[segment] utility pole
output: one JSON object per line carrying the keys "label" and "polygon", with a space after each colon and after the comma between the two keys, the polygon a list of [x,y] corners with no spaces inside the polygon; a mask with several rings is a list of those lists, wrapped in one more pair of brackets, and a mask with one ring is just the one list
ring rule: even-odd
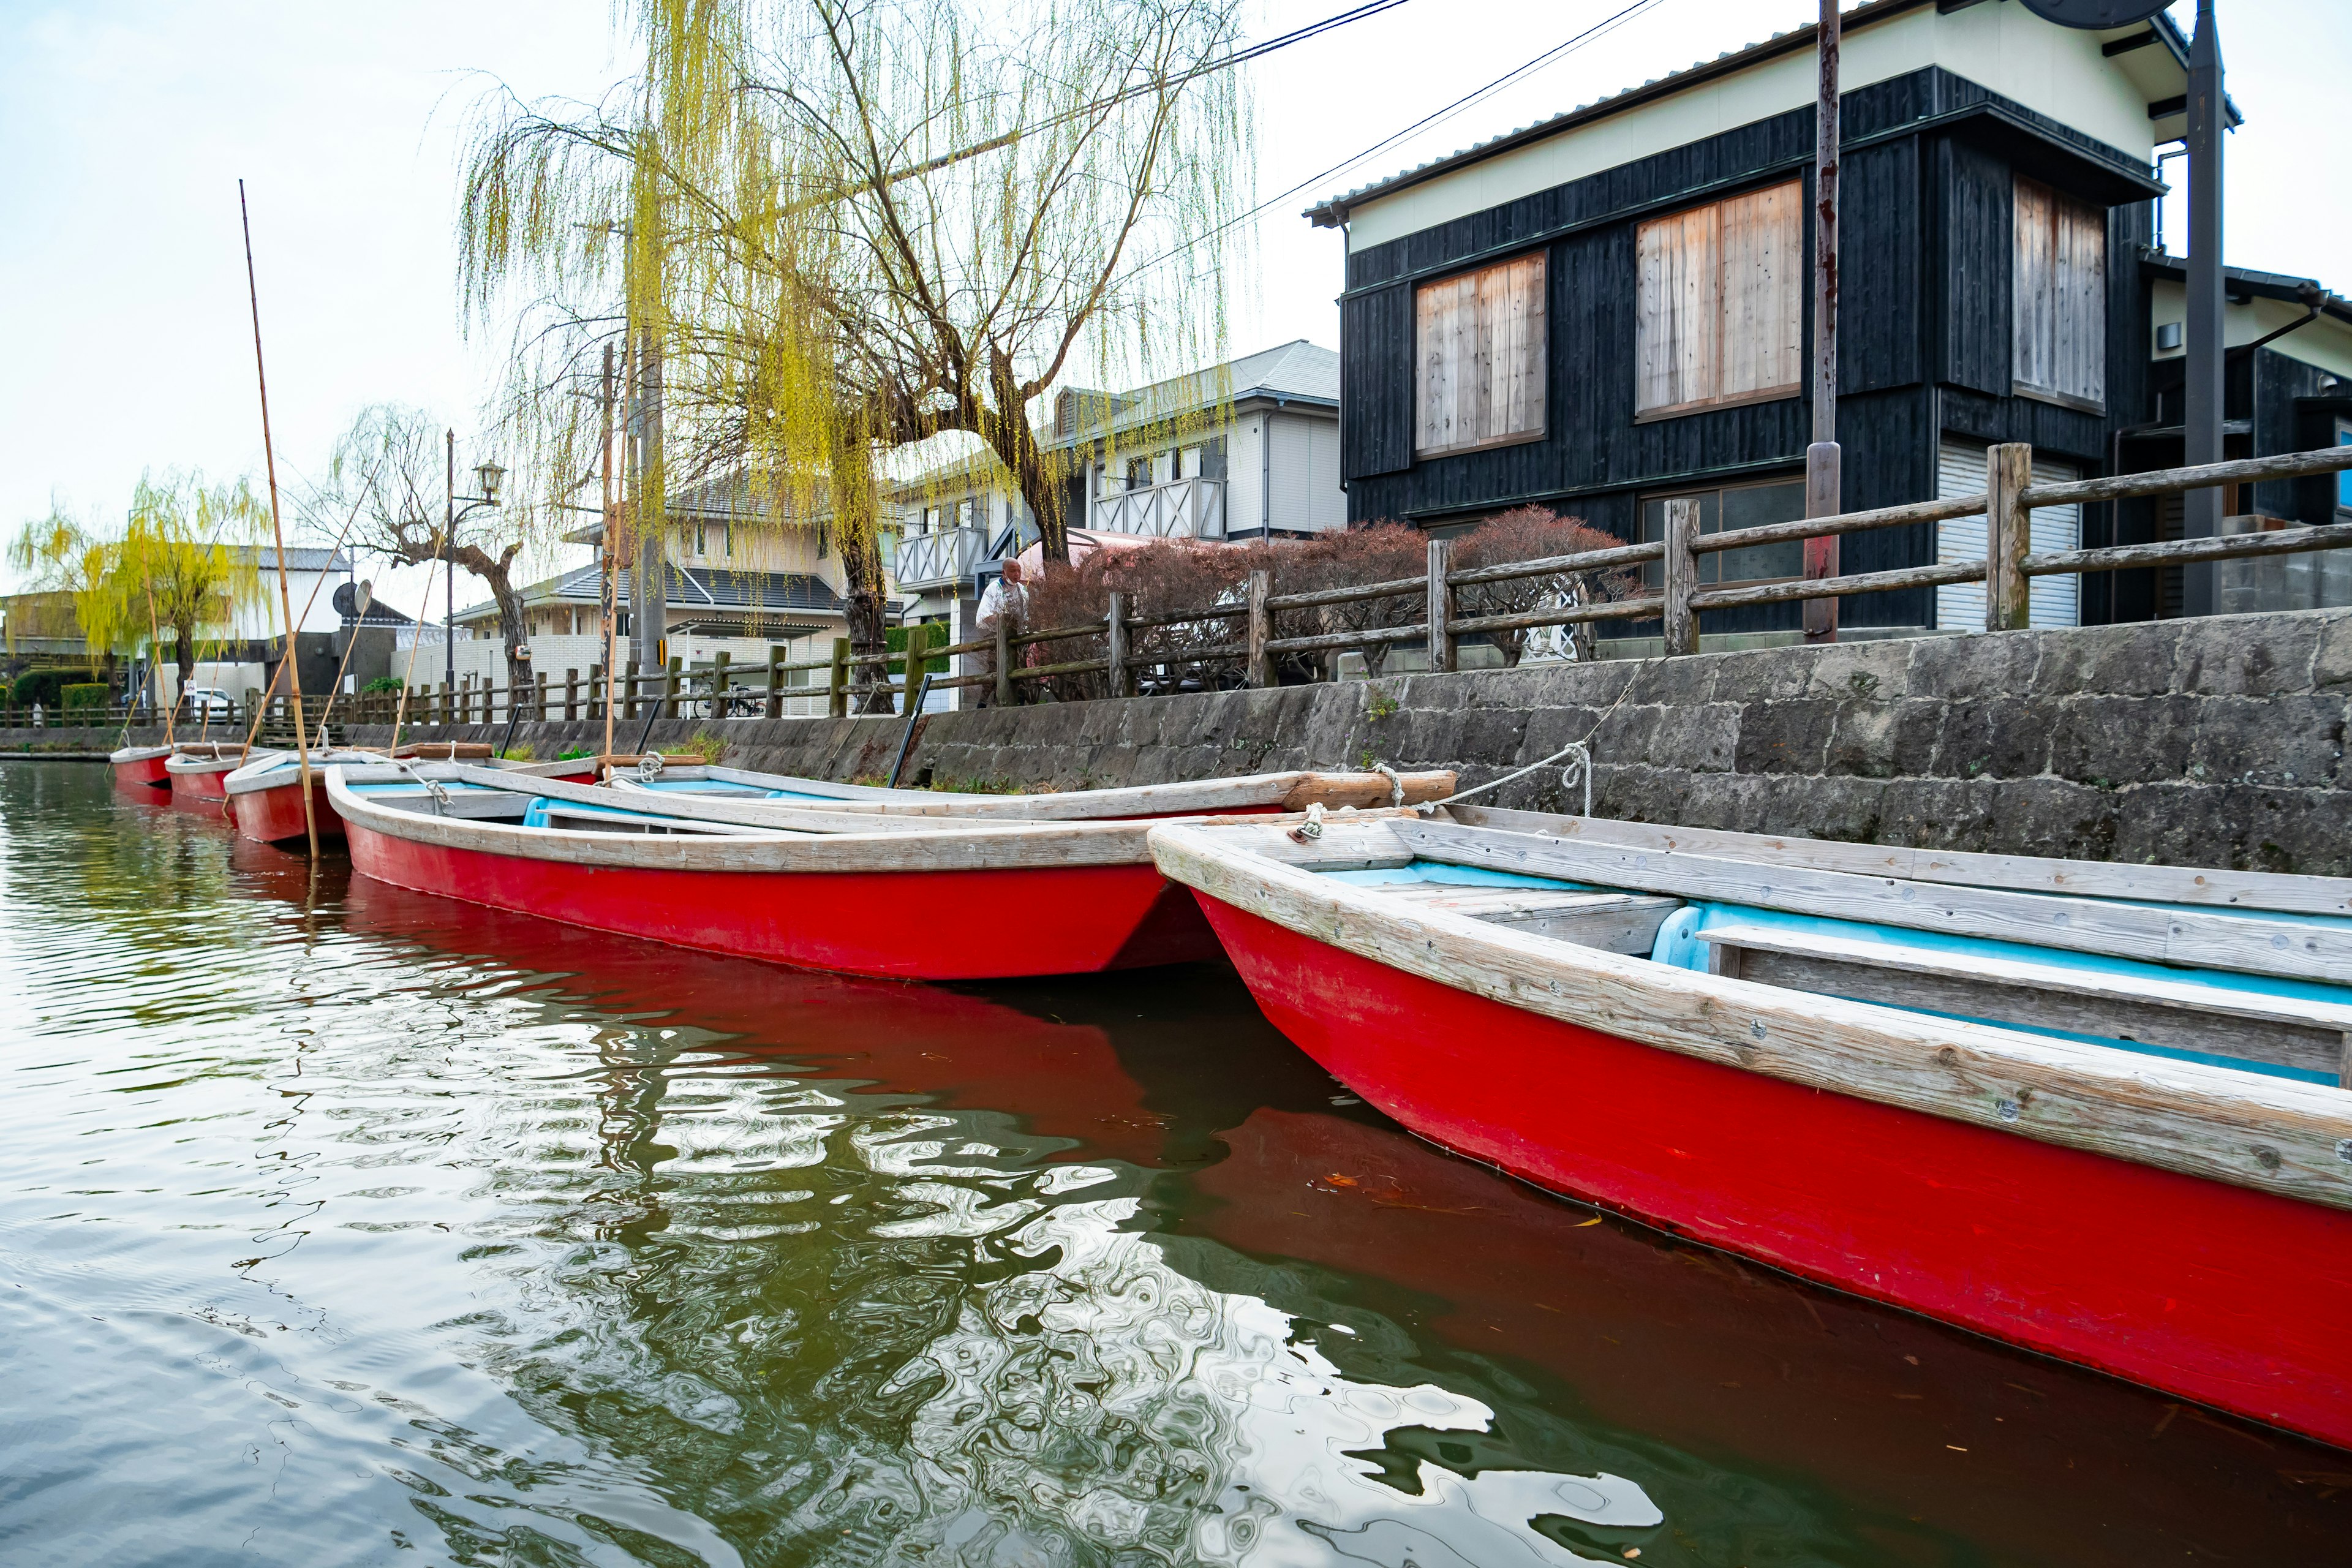
{"label": "utility pole", "polygon": [[660,341],[649,327],[635,333],[631,452],[632,516],[635,531],[631,600],[633,648],[642,668],[651,668],[662,664],[667,616],[666,505],[656,505],[653,498],[661,490],[663,426],[663,371]]}
{"label": "utility pole", "polygon": [[[1837,0],[1820,0],[1817,44],[1818,71],[1814,224],[1815,241],[1811,391],[1812,437],[1806,460],[1806,517],[1835,516],[1842,508],[1842,464],[1837,435],[1838,182],[1840,150],[1840,67],[1841,25]],[[1836,642],[1839,605],[1833,597],[1803,601],[1804,641],[1810,644]],[[1810,581],[1839,575],[1839,538],[1830,535],[1803,542],[1803,576]]]}
{"label": "utility pole", "polygon": [[[2189,205],[2184,415],[2184,462],[2191,466],[2222,461],[2225,390],[2223,233],[2223,141],[2227,111],[2221,57],[2212,0],[2200,0],[2189,58],[2187,118]],[[2183,536],[2191,539],[2219,536],[2224,507],[2224,491],[2208,488],[2183,496]],[[2184,611],[2189,616],[2208,616],[2216,611],[2212,564],[2192,563],[2184,566]]]}
{"label": "utility pole", "polygon": [[445,524],[443,552],[445,584],[445,688],[453,691],[457,684],[454,664],[454,529],[455,525],[454,460],[455,436],[453,427],[445,433],[446,468]]}
{"label": "utility pole", "polygon": [[618,643],[615,632],[620,575],[619,548],[620,537],[614,480],[614,453],[616,386],[614,345],[608,341],[604,346],[601,387],[600,471],[602,485],[603,533],[600,585],[604,611],[603,658],[605,688],[604,704],[604,731],[602,755],[608,760],[613,752],[614,702],[617,690],[616,658]]}

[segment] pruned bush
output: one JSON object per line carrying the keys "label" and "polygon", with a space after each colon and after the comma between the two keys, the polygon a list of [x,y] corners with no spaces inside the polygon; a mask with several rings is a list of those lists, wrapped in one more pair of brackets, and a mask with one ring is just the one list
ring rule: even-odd
{"label": "pruned bush", "polygon": [[17,707],[28,707],[37,702],[51,710],[60,710],[64,705],[62,693],[68,679],[68,672],[54,668],[27,670],[16,678],[12,688],[12,700]]}
{"label": "pruned bush", "polygon": [[78,683],[62,686],[62,707],[67,716],[102,714],[109,705],[110,688],[103,683]]}
{"label": "pruned bush", "polygon": [[[1425,618],[1428,536],[1413,526],[1385,520],[1267,547],[1273,569],[1273,591],[1276,596],[1371,584],[1413,577],[1414,584],[1377,598],[1276,611],[1271,634],[1277,638],[1379,631],[1415,624]],[[1392,642],[1369,639],[1357,645],[1370,676],[1378,678]],[[1328,668],[1329,655],[1310,661]]]}
{"label": "pruned bush", "polygon": [[[1452,556],[1456,571],[1602,551],[1621,545],[1623,542],[1575,518],[1563,518],[1545,508],[1527,505],[1496,515],[1458,539]],[[1464,585],[1455,590],[1455,614],[1462,617],[1531,615],[1538,611],[1622,600],[1634,594],[1638,574],[1629,567],[1591,572],[1553,572],[1536,576]],[[1528,628],[1508,628],[1480,634],[1502,653],[1507,667],[1516,668],[1527,649],[1531,634]],[[1578,658],[1592,658],[1591,621],[1570,626],[1570,648]]]}
{"label": "pruned bush", "polygon": [[373,679],[361,688],[362,694],[383,693],[399,693],[404,689],[401,678],[386,675]]}

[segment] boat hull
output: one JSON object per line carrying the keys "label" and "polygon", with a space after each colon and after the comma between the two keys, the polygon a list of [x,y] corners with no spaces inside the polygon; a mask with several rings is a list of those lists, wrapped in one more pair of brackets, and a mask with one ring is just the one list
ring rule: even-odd
{"label": "boat hull", "polygon": [[217,811],[226,800],[226,781],[228,770],[224,767],[200,771],[170,771],[169,783],[174,804],[200,809]]}
{"label": "boat hull", "polygon": [[[308,839],[300,779],[291,779],[259,789],[244,789],[226,796],[239,835],[257,842],[273,844]],[[341,839],[343,836],[342,819],[331,801],[320,777],[314,772],[309,793],[320,839]]]}
{"label": "boat hull", "polygon": [[1212,959],[1220,953],[1215,939],[1189,890],[1168,884],[1151,863],[896,871],[731,871],[604,866],[505,854],[399,837],[346,819],[345,833],[355,870],[387,883],[572,924],[690,948],[843,973],[919,980],[971,980],[1087,973]]}
{"label": "boat hull", "polygon": [[1641,1044],[1460,991],[1312,938],[1202,894],[1203,910],[1269,1020],[1328,1070],[1415,1133],[1531,1181],[1806,1277],[2334,1444],[2352,1447],[2352,1214],[1801,1085]]}
{"label": "boat hull", "polygon": [[166,754],[115,763],[111,766],[115,786],[128,790],[152,791],[169,790],[172,782],[165,769]]}

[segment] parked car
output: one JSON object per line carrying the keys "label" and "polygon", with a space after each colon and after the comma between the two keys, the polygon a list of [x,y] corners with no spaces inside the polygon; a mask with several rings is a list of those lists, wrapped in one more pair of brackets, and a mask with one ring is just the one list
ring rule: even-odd
{"label": "parked car", "polygon": [[189,717],[204,721],[227,721],[234,717],[235,703],[228,694],[220,689],[191,686],[183,689],[180,700]]}

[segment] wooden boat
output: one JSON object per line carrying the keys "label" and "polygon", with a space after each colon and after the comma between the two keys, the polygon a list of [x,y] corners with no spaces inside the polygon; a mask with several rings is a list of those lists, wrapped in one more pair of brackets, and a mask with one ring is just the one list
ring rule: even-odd
{"label": "wooden boat", "polygon": [[[241,837],[264,844],[290,843],[307,839],[300,765],[294,752],[268,753],[225,776],[224,792],[228,811]],[[310,793],[320,840],[341,841],[344,837],[341,820],[323,786],[323,770],[330,765],[383,765],[388,759],[365,751],[334,749],[310,753]],[[499,771],[562,777],[587,775],[593,764],[584,761],[530,764],[494,763],[481,764]]]}
{"label": "wooden boat", "polygon": [[163,765],[173,753],[173,746],[121,747],[109,753],[115,785],[127,789],[164,791],[170,789],[170,781]]}
{"label": "wooden boat", "polygon": [[2352,1031],[2352,881],[1879,848],[1465,809],[1454,817],[1334,825],[1308,844],[1268,827],[1160,825],[1151,833],[1160,868],[1194,891],[1268,1018],[1336,1076],[1415,1132],[1520,1176],[1815,1279],[2337,1445],[2352,1445],[2352,1100],[2344,1085]]}
{"label": "wooden boat", "polygon": [[341,818],[355,869],[395,885],[675,945],[846,973],[908,979],[963,980],[1086,973],[1214,958],[1219,949],[1195,901],[1153,868],[1143,822],[966,822],[793,808],[761,801],[625,791],[446,763],[423,769],[329,767],[328,797]]}
{"label": "wooden boat", "polygon": [[164,768],[174,805],[207,811],[217,811],[225,808],[226,775],[239,768],[277,753],[271,752],[249,751],[239,742],[205,742],[184,747],[166,759]]}
{"label": "wooden boat", "polygon": [[1127,819],[1210,814],[1227,816],[1304,811],[1311,805],[1367,808],[1434,802],[1453,794],[1457,774],[1445,771],[1404,773],[1286,772],[1114,788],[1008,795],[866,786],[715,765],[668,765],[641,773],[616,766],[610,780],[619,789],[769,801],[835,811],[1028,821]]}

